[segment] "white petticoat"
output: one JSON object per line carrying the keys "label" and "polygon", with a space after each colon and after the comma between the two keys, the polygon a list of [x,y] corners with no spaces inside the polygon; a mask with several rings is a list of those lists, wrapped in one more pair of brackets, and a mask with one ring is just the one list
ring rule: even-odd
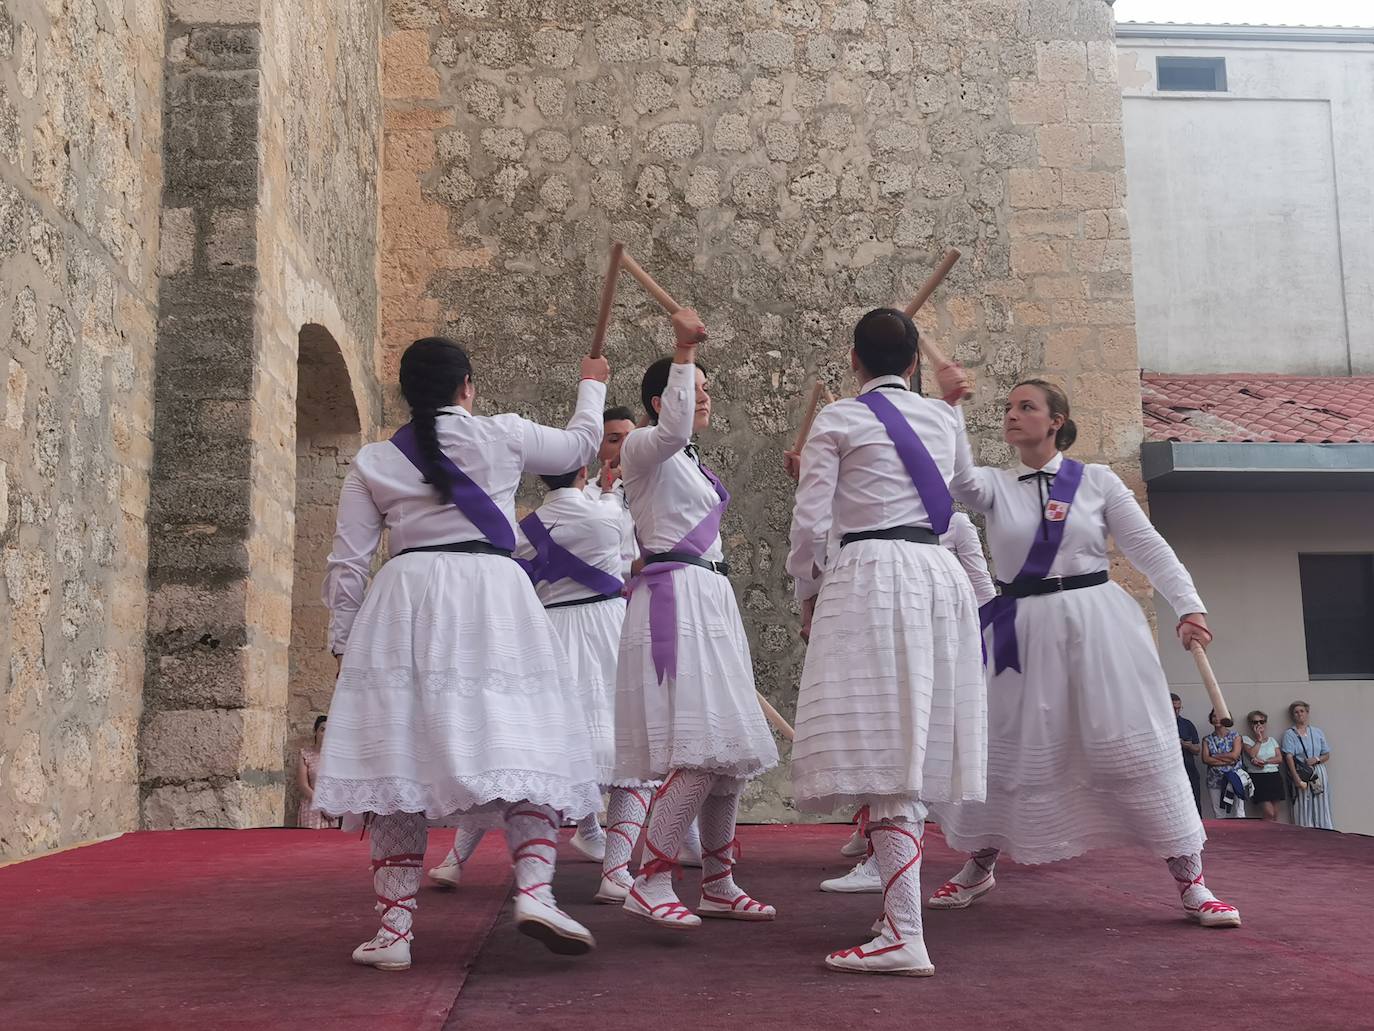
{"label": "white petticoat", "polygon": [[314,803],[328,814],[422,812],[431,818],[526,800],[549,805],[575,819],[599,809],[600,797],[583,708],[567,671],[563,651],[526,576],[515,563],[501,556],[416,552],[390,559],[376,575],[353,625],[333,697]]}
{"label": "white petticoat", "polygon": [[613,785],[615,773],[615,704],[616,670],[621,633],[626,611],[626,600],[615,598],[581,605],[556,607],[546,610],[550,622],[564,649],[569,674],[578,693],[586,716],[593,760],[597,770],[599,783],[608,786]]}
{"label": "white petticoat", "polygon": [[917,803],[984,797],[987,710],[975,598],[968,580],[954,555],[939,546],[868,539],[845,546],[827,574],[817,602],[800,688],[791,770],[796,804],[803,810],[831,812],[849,805],[870,804],[874,817],[923,814]]}
{"label": "white petticoat", "polygon": [[677,613],[677,676],[658,681],[651,654],[648,586],[640,586],[631,596],[622,633],[617,674],[616,709],[616,783],[623,784],[660,780],[675,768],[695,768],[738,779],[752,778],[778,764],[777,748],[757,700],[748,642],[728,578],[703,568],[689,565],[672,571]]}
{"label": "white petticoat", "polygon": [[[1194,854],[1202,848],[1205,835],[1179,753],[1177,725],[1153,638],[1138,603],[1114,582],[1098,586],[1019,600],[1015,620],[1023,674],[1010,669],[989,678],[989,739],[987,802],[932,807],[950,845],[965,852],[995,846],[1016,862],[1032,864],[1068,859],[1100,846],[1138,845],[1163,858]],[[986,640],[990,663],[994,647],[990,629]]]}

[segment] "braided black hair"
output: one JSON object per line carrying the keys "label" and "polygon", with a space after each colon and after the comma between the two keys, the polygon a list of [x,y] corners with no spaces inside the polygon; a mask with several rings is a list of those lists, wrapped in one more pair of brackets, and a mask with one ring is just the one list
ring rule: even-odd
{"label": "braided black hair", "polygon": [[400,361],[399,380],[401,391],[411,411],[411,423],[421,455],[425,462],[425,482],[433,485],[441,500],[447,504],[450,500],[452,480],[441,464],[442,452],[437,438],[436,417],[439,409],[452,405],[459,390],[471,378],[471,364],[467,352],[458,344],[444,337],[428,337],[417,340],[407,348]]}

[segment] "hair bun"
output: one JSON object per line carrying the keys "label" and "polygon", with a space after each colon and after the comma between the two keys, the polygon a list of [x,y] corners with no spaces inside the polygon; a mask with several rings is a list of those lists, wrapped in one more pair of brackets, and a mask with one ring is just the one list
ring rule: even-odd
{"label": "hair bun", "polygon": [[1056,447],[1062,451],[1071,447],[1077,438],[1077,427],[1073,419],[1068,418],[1056,433],[1055,440]]}

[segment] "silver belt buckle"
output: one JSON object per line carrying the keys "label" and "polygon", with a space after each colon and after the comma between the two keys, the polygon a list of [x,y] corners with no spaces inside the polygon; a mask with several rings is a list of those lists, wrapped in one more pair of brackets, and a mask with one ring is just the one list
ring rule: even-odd
{"label": "silver belt buckle", "polygon": [[1054,589],[1047,593],[1060,593],[1064,590],[1063,585],[1064,576],[1060,575],[1061,576],[1050,576],[1045,578],[1045,580],[1054,582]]}

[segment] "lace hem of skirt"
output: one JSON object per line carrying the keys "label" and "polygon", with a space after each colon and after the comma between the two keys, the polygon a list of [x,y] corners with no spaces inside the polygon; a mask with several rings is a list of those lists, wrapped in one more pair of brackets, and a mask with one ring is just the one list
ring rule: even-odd
{"label": "lace hem of skirt", "polygon": [[552,807],[572,819],[579,819],[601,809],[600,787],[594,782],[578,783],[564,777],[524,770],[499,770],[466,777],[439,786],[397,777],[375,778],[353,780],[322,776],[315,787],[315,805],[327,814],[421,812],[429,819],[439,819],[503,801],[511,803],[526,801]]}

